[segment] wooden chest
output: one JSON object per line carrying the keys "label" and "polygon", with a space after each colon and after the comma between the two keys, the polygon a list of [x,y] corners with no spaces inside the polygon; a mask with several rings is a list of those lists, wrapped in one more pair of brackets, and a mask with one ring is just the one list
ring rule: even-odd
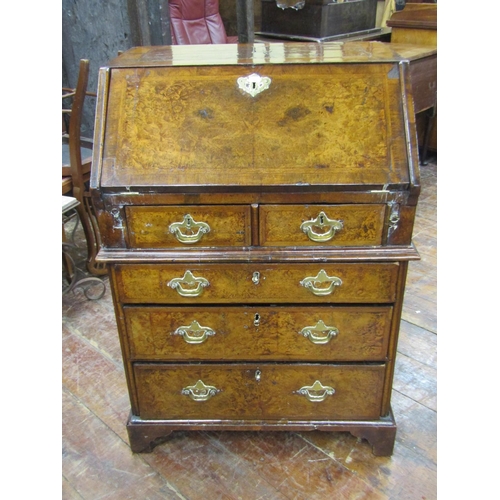
{"label": "wooden chest", "polygon": [[361,0],[337,2],[330,0],[261,0],[262,17],[261,24],[262,34],[270,36],[275,35],[285,38],[318,38],[323,39],[349,33],[365,32],[369,30],[374,30],[376,22],[377,0]]}
{"label": "wooden chest", "polygon": [[410,240],[419,190],[419,174],[409,66],[435,56],[435,50],[376,43],[277,44],[146,47],[131,49],[101,69],[91,187],[102,238],[99,260],[108,264],[131,403],[131,415],[127,425],[132,451],[147,451],[173,431],[205,429],[252,430],[305,430],[348,431],[371,442],[375,454],[391,455],[396,431],[390,400],[399,324],[408,262],[419,257]]}

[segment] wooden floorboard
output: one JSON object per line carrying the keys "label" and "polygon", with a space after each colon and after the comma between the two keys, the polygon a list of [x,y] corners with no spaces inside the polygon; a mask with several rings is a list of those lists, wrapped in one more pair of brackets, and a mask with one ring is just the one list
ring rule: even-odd
{"label": "wooden floorboard", "polygon": [[437,362],[437,226],[436,222],[437,188],[437,161],[432,161],[421,169],[422,192],[414,229],[414,242],[421,256],[421,261],[410,263],[395,371],[392,405],[398,428],[393,457],[374,457],[368,443],[349,434],[320,432],[178,432],[148,454],[134,454],[130,451],[125,425],[129,410],[129,402],[109,287],[104,297],[97,301],[89,301],[81,294],[71,293],[63,297],[62,359],[63,443],[62,474],[62,500],[134,499],[237,500],[277,499],[311,500],[336,499],[364,499],[429,500],[437,497],[437,386],[436,382]]}

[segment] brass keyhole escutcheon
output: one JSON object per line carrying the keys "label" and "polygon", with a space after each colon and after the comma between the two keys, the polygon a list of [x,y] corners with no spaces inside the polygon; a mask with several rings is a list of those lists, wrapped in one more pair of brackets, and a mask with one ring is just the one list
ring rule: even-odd
{"label": "brass keyhole escutcheon", "polygon": [[255,379],[258,383],[261,379],[261,372],[258,368],[255,372]]}
{"label": "brass keyhole escutcheon", "polygon": [[239,89],[253,97],[267,89],[268,89],[271,84],[271,78],[265,76],[261,76],[256,73],[254,73],[245,77],[239,77],[237,80],[238,87]]}
{"label": "brass keyhole escutcheon", "polygon": [[254,326],[258,327],[260,324],[260,318],[261,320],[259,313],[256,313],[254,317]]}
{"label": "brass keyhole escutcheon", "polygon": [[260,273],[257,271],[253,273],[252,278],[252,282],[256,285],[258,285],[260,281]]}

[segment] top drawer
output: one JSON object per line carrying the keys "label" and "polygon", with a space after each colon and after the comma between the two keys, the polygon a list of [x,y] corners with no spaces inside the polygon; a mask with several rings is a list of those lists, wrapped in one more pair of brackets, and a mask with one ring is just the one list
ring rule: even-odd
{"label": "top drawer", "polygon": [[206,206],[132,206],[126,207],[126,214],[129,237],[129,246],[135,248],[157,248],[207,246],[248,246],[251,242],[251,229],[250,206],[236,205],[214,206],[208,205]]}
{"label": "top drawer", "polygon": [[381,245],[384,224],[385,204],[354,204],[352,205],[264,205],[260,207],[260,244],[264,246],[320,246],[324,245],[333,246],[372,246]]}

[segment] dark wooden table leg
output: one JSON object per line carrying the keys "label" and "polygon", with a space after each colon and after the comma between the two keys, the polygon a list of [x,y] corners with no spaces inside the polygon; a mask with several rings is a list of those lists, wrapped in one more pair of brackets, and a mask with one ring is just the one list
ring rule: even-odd
{"label": "dark wooden table leg", "polygon": [[427,159],[428,149],[430,137],[433,127],[435,123],[436,115],[436,108],[435,106],[426,111],[427,116],[427,120],[423,142],[421,154],[421,165],[427,165],[428,163]]}

